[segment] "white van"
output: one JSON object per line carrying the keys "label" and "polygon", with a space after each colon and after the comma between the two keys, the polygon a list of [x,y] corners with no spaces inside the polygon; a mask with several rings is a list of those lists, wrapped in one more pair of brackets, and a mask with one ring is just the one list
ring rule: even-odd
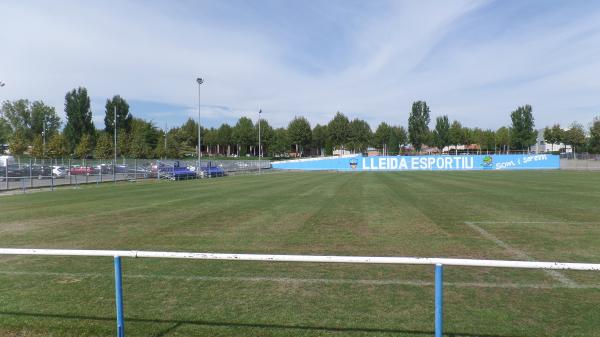
{"label": "white van", "polygon": [[0,166],[6,166],[15,164],[15,161],[13,156],[2,155],[1,157],[0,155]]}

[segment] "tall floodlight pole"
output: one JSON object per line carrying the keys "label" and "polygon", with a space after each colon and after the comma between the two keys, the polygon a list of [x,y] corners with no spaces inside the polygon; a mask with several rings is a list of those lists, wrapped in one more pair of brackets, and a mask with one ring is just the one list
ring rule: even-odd
{"label": "tall floodlight pole", "polygon": [[197,170],[200,170],[200,162],[202,153],[201,152],[201,130],[200,123],[201,99],[200,91],[201,85],[204,82],[202,78],[197,78],[196,81],[198,84],[198,161]]}
{"label": "tall floodlight pole", "polygon": [[45,159],[46,147],[46,125],[47,121],[46,118],[46,114],[44,110],[43,125],[43,129],[42,133],[43,139],[43,145],[42,160]]}
{"label": "tall floodlight pole", "polygon": [[262,156],[261,137],[261,116],[262,110],[259,110],[258,123],[258,139],[259,145],[258,143],[259,151],[259,165],[258,169],[260,175],[261,172],[261,162]]}
{"label": "tall floodlight pole", "polygon": [[165,129],[164,144],[164,148],[165,160],[167,156],[167,141],[168,125],[166,121],[165,123]]}
{"label": "tall floodlight pole", "polygon": [[115,103],[114,110],[114,152],[114,162],[116,166],[117,156],[117,110],[116,105]]}

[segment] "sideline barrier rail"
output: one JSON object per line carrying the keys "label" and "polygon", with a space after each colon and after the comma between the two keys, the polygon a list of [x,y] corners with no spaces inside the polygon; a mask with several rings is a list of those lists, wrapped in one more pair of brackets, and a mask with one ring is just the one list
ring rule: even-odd
{"label": "sideline barrier rail", "polygon": [[580,263],[546,262],[499,260],[462,259],[450,258],[389,257],[347,256],[284,255],[203,253],[114,250],[85,250],[0,248],[0,255],[26,255],[114,257],[115,279],[115,295],[117,327],[117,337],[125,337],[123,305],[121,257],[144,258],[164,258],[210,260],[251,261],[280,262],[331,263],[374,264],[397,264],[420,265],[435,265],[435,302],[434,315],[435,337],[443,337],[443,265],[475,267],[492,267],[561,270],[600,271],[600,264]]}

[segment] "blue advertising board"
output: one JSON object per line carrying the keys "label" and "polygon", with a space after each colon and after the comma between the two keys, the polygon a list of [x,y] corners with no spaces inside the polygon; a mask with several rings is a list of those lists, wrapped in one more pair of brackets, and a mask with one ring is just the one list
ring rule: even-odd
{"label": "blue advertising board", "polygon": [[560,165],[559,156],[547,154],[533,154],[529,155],[460,155],[392,156],[384,156],[364,157],[360,155],[347,157],[327,157],[290,160],[271,163],[274,169],[297,170],[326,170],[349,171],[415,171],[419,170],[436,171],[479,170],[516,170],[539,169],[559,169]]}

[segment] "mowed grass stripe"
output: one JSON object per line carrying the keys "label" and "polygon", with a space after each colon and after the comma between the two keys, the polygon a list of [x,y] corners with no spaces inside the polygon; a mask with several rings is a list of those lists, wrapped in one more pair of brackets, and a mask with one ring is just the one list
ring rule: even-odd
{"label": "mowed grass stripe", "polygon": [[[94,186],[2,198],[0,202],[0,246],[136,249],[221,252],[436,256],[451,257],[511,258],[511,254],[467,227],[464,221],[565,221],[590,223],[571,231],[568,226],[527,225],[529,229],[508,224],[480,225],[501,240],[538,260],[546,257],[582,259],[593,262],[600,258],[600,252],[593,244],[600,212],[590,196],[597,195],[598,175],[567,172],[450,172],[352,173],[290,173],[183,182],[153,182]],[[152,336],[392,336],[420,336],[432,334],[433,308],[433,269],[429,266],[385,266],[124,259],[127,328],[129,335]],[[583,287],[570,289],[540,271],[505,269],[447,267],[446,272],[446,331],[454,335],[487,336],[594,336],[600,327],[594,315],[600,299],[600,277],[593,273],[565,274]],[[0,257],[0,335],[61,336],[114,336],[112,262],[110,258]]]}

